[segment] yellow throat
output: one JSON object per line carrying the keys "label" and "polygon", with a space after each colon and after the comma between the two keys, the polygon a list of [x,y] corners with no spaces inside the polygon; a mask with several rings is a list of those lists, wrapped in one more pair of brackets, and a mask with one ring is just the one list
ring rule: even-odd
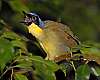
{"label": "yellow throat", "polygon": [[41,28],[36,25],[37,24],[32,23],[29,27],[28,25],[29,34],[30,33],[36,37],[37,38],[38,38],[42,35],[43,31]]}

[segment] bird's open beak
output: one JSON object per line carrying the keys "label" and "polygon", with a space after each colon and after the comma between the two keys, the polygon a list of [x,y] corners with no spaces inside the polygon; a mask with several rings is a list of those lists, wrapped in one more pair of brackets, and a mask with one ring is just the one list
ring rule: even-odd
{"label": "bird's open beak", "polygon": [[26,25],[30,25],[32,21],[29,17],[29,14],[24,11],[23,12],[24,16],[24,20],[20,21],[20,23],[24,23]]}

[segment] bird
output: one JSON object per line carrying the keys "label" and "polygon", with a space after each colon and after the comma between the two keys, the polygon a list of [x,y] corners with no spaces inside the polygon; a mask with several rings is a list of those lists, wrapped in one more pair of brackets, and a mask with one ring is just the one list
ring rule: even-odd
{"label": "bird", "polygon": [[45,59],[48,60],[52,60],[56,62],[62,61],[62,60],[66,59],[70,59],[72,52],[71,53],[71,48],[75,47],[75,46],[79,45],[79,39],[78,41],[77,37],[75,37],[73,33],[68,26],[59,22],[48,20],[44,21],[43,22],[40,18],[36,13],[31,12],[29,13],[23,12],[24,14],[24,20],[22,22],[27,26],[29,33],[30,33],[36,38],[43,49],[45,51],[47,55]]}

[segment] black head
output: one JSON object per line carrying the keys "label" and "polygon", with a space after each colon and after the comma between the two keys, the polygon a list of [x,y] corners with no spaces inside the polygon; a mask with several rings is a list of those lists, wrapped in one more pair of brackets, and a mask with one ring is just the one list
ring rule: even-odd
{"label": "black head", "polygon": [[21,22],[25,24],[28,26],[32,24],[33,23],[34,23],[40,27],[43,28],[44,26],[44,22],[42,21],[41,20],[37,14],[33,13],[27,13],[23,11],[24,15],[24,21]]}

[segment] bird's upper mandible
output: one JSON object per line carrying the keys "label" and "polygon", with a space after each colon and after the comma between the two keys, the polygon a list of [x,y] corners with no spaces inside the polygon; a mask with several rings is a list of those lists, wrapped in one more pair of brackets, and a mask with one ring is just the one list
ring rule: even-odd
{"label": "bird's upper mandible", "polygon": [[40,44],[44,50],[47,54],[47,59],[57,61],[57,62],[62,60],[66,58],[66,59],[69,58],[70,58],[71,52],[70,48],[71,49],[73,47],[74,47],[79,44],[78,40],[75,37],[70,29],[70,28],[65,25],[64,24],[53,21],[48,20],[43,22],[39,17],[37,14],[33,13],[24,13],[25,15],[24,19],[24,23],[28,26],[29,33],[30,33],[37,38]]}

